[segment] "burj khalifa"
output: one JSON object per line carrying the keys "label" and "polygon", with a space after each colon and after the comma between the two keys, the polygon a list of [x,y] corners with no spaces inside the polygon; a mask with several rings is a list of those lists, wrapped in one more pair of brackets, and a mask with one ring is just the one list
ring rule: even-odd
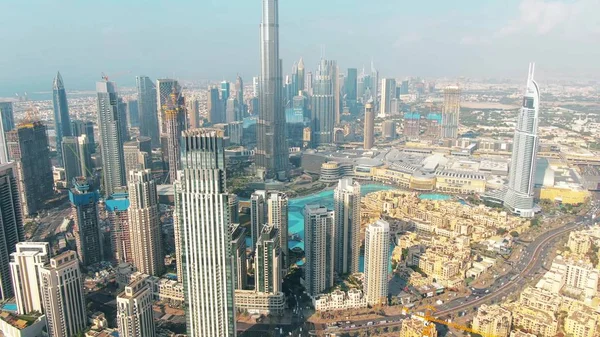
{"label": "burj khalifa", "polygon": [[289,157],[285,134],[285,116],[283,96],[282,63],[279,57],[279,31],[278,0],[263,0],[262,15],[262,22],[260,26],[261,38],[261,74],[259,84],[259,116],[257,126],[257,146],[255,157],[257,175],[264,179],[272,179],[285,180],[287,175]]}
{"label": "burj khalifa", "polygon": [[534,181],[539,139],[537,133],[538,129],[539,115],[540,92],[537,83],[533,80],[535,64],[530,64],[526,90],[518,117],[514,136],[512,158],[510,168],[508,188],[505,195],[504,202],[505,207],[509,208],[514,214],[529,218],[534,216]]}

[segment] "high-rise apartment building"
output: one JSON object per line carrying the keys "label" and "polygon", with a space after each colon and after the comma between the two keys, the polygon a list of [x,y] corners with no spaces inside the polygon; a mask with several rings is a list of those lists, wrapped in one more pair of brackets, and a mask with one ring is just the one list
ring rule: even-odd
{"label": "high-rise apartment building", "polygon": [[271,225],[267,225],[263,229],[256,246],[255,263],[255,287],[256,291],[266,293],[278,293],[281,291],[282,275],[282,261],[278,229]]}
{"label": "high-rise apartment building", "polygon": [[16,163],[16,171],[15,171],[21,197],[23,215],[28,216],[37,213],[54,194],[54,186],[46,126],[40,121],[26,122],[19,125],[16,130],[11,131],[6,134],[9,157]]}
{"label": "high-rise apartment building", "polygon": [[62,141],[63,137],[67,137],[72,135],[66,92],[61,74],[58,72],[53,82],[53,99],[54,121],[56,140],[56,148],[59,155],[59,163],[62,163],[62,155],[61,151],[62,147]]}
{"label": "high-rise apartment building", "polygon": [[238,101],[235,97],[230,97],[225,104],[225,108],[226,112],[225,115],[226,119],[225,122],[228,123],[232,123],[241,120],[241,116],[239,114],[239,108]]}
{"label": "high-rise apartment building", "polygon": [[161,135],[166,133],[167,126],[166,123],[166,115],[165,117],[166,110],[162,108],[172,101],[171,94],[174,92],[180,93],[182,89],[177,80],[173,79],[157,79],[156,90],[157,107],[158,111],[160,131]]}
{"label": "high-rise apartment building", "polygon": [[[297,68],[297,80],[298,82],[297,87],[298,91],[305,91],[307,89],[306,86],[306,79],[305,67],[304,62],[302,57],[301,57],[298,63]],[[298,93],[295,94],[299,94],[299,92]]]}
{"label": "high-rise apartment building", "polygon": [[49,261],[51,254],[49,243],[43,242],[21,242],[15,245],[16,251],[10,255],[11,260],[10,265],[13,286],[15,299],[17,306],[17,312],[22,315],[30,313],[34,311],[41,313],[43,312],[39,274],[39,270]]}
{"label": "high-rise apartment building", "polygon": [[86,178],[80,177],[73,182],[74,187],[69,190],[69,198],[71,203],[74,226],[74,234],[76,242],[78,258],[85,267],[102,261],[103,257],[103,247],[101,238],[98,206],[99,194],[95,188]]}
{"label": "high-rise apartment building", "polygon": [[534,180],[539,140],[537,132],[539,120],[539,111],[540,95],[539,88],[534,79],[534,64],[530,64],[526,90],[518,117],[514,136],[512,158],[510,166],[508,188],[505,195],[504,205],[514,213],[524,217],[534,217]]}
{"label": "high-rise apartment building", "polygon": [[262,13],[262,22],[260,27],[261,37],[261,66],[259,106],[259,116],[257,124],[257,136],[256,163],[257,175],[262,178],[276,178],[283,181],[287,176],[289,157],[287,144],[285,140],[285,115],[283,97],[282,61],[279,56],[279,21],[278,0],[263,0]]}
{"label": "high-rise apartment building", "polygon": [[181,132],[185,129],[186,119],[184,99],[179,92],[175,91],[176,87],[175,86],[170,96],[168,101],[161,107],[163,111],[163,115],[165,119],[165,126],[164,133],[167,137],[168,151],[169,180],[172,184],[176,180],[178,171],[180,167],[180,144]]}
{"label": "high-rise apartment building", "polygon": [[111,243],[114,259],[119,262],[133,263],[132,243],[128,210],[130,205],[128,193],[114,193],[110,198],[105,201],[107,215],[111,231]]}
{"label": "high-rise apartment building", "polygon": [[460,116],[460,98],[461,92],[458,86],[449,86],[443,89],[444,97],[444,102],[442,112],[441,138],[450,138],[454,139],[458,138],[458,128]]}
{"label": "high-rise apartment building", "polygon": [[12,102],[0,102],[0,118],[2,122],[2,131],[7,132],[14,129],[15,127],[14,117],[13,104]]}
{"label": "high-rise apartment building", "polygon": [[83,135],[87,136],[89,147],[89,153],[94,154],[96,150],[95,148],[96,144],[95,145],[94,127],[94,123],[90,121],[72,120],[71,123],[72,135],[75,137],[79,137]]}
{"label": "high-rise apartment building", "polygon": [[[152,153],[144,151],[141,146],[142,144],[138,139],[133,141],[125,142],[123,146],[125,166],[125,170],[128,174],[133,170],[140,170],[151,169],[152,165]],[[144,137],[148,139],[150,138]]]}
{"label": "high-rise apartment building", "polygon": [[222,131],[209,129],[196,129],[183,132],[182,140],[182,166],[176,186],[175,215],[176,223],[181,233],[181,248],[185,301],[187,316],[187,334],[192,337],[207,336],[222,336],[227,337],[236,335],[234,296],[234,281],[232,265],[230,219],[228,203],[229,195],[226,190],[226,179],[225,156]]}
{"label": "high-rise apartment building", "polygon": [[220,84],[220,99],[224,102],[226,102],[231,96],[231,83],[227,81],[222,81]]}
{"label": "high-rise apartment building", "polygon": [[266,213],[266,205],[267,191],[263,190],[257,190],[251,195],[250,202],[251,230],[252,246],[254,250],[256,248],[256,244],[264,226],[267,222],[268,217]]}
{"label": "high-rise apartment building", "polygon": [[421,117],[420,113],[416,112],[410,112],[404,114],[403,125],[403,132],[404,136],[410,139],[418,138],[420,135],[420,123]]}
{"label": "high-rise apartment building", "polygon": [[240,107],[240,117],[243,117],[242,112],[243,114],[243,106],[245,105],[244,100],[244,83],[242,78],[238,75],[236,78],[236,97],[238,104],[239,109]]}
{"label": "high-rise apartment building", "polygon": [[473,325],[472,323],[473,330],[477,331],[481,335],[486,336],[505,337],[509,336],[511,329],[512,315],[510,311],[498,305],[489,305],[483,304],[477,309],[477,314],[473,319]]}
{"label": "high-rise apartment building", "polygon": [[21,207],[15,174],[14,163],[4,163],[0,165],[0,209],[1,211],[0,218],[2,222],[2,230],[0,234],[0,300],[7,300],[13,296],[13,286],[11,282],[10,264],[10,254],[16,251],[16,244],[24,240],[24,233]]}
{"label": "high-rise apartment building", "polygon": [[200,104],[199,100],[194,97],[187,97],[187,95],[185,99],[188,119],[188,128],[196,128],[200,127],[201,118],[200,113]]}
{"label": "high-rise apartment building", "polygon": [[83,288],[83,277],[79,267],[79,263],[75,251],[68,251],[49,259],[49,262],[39,269],[39,273],[43,305],[47,323],[48,333],[50,337],[70,337],[75,336],[86,328],[87,322],[86,309]]}
{"label": "high-rise apartment building", "polygon": [[128,209],[130,234],[133,259],[134,264],[140,272],[154,276],[161,276],[164,269],[164,258],[161,233],[158,202],[158,196],[155,182],[152,177],[150,169],[142,171],[130,171],[128,187],[130,205]]}
{"label": "high-rise apartment building", "polygon": [[357,88],[358,74],[358,70],[355,68],[348,68],[347,71],[347,75],[345,83],[345,94],[346,100],[352,100],[356,101],[357,97]]}
{"label": "high-rise apartment building", "polygon": [[329,210],[325,207],[317,205],[306,205],[304,209],[305,253],[306,257],[305,270],[305,281],[308,295],[315,296],[334,285],[334,212]]}
{"label": "high-rise apartment building", "polygon": [[127,285],[123,291],[117,297],[117,324],[120,337],[152,337],[156,336],[156,330],[153,317],[153,309],[152,311],[153,299],[152,290],[144,278],[140,278]]}
{"label": "high-rise apartment building", "polygon": [[364,271],[363,292],[369,305],[387,304],[388,288],[388,279],[390,236],[390,231],[389,224],[383,220],[378,220],[374,223],[369,225],[366,230],[365,237],[365,264]]}
{"label": "high-rise apartment building", "polygon": [[262,232],[265,225],[272,225],[279,230],[280,240],[280,246],[282,249],[282,264],[284,269],[287,268],[287,264],[288,254],[287,250],[288,244],[288,198],[286,194],[278,191],[273,191],[257,190],[251,196],[250,202],[251,222],[251,235],[254,249]]}
{"label": "high-rise apartment building", "polygon": [[372,99],[366,103],[365,108],[364,134],[364,144],[363,146],[366,151],[372,148],[374,144],[374,113],[375,115],[373,101]]}
{"label": "high-rise apartment building", "polygon": [[121,121],[120,124],[121,139],[124,142],[128,141],[130,138],[128,126],[128,118],[127,113],[128,109],[127,107],[127,103],[122,97],[118,97],[117,102],[118,119]]}
{"label": "high-rise apartment building", "polygon": [[90,147],[86,134],[78,137],[68,136],[62,138],[62,156],[67,186],[70,187],[74,178],[83,176],[88,177],[93,177],[93,168],[91,154],[88,152]]}
{"label": "high-rise apartment building", "polygon": [[235,288],[237,290],[247,289],[247,269],[246,246],[246,229],[233,221],[231,229],[232,237],[231,243],[232,261],[232,267],[234,272]]}
{"label": "high-rise apartment building", "polygon": [[136,79],[138,101],[138,111],[140,122],[140,135],[152,138],[152,147],[158,147],[160,143],[157,102],[156,87],[151,79],[146,76],[137,76]]}
{"label": "high-rise apartment building", "polygon": [[337,81],[337,63],[334,61],[328,61],[322,58],[315,74],[313,88],[313,94],[311,98],[312,106],[312,128],[313,134],[312,138],[313,146],[333,144],[333,131],[336,117],[335,104],[335,84]]}
{"label": "high-rise apartment building", "polygon": [[222,118],[222,110],[223,112],[221,101],[219,95],[219,89],[214,87],[210,87],[207,100],[207,116],[208,122],[214,124],[222,122],[225,118]]}
{"label": "high-rise apartment building", "polygon": [[360,188],[360,183],[352,181],[352,178],[344,178],[339,181],[338,185],[334,191],[334,214],[335,224],[334,228],[335,248],[335,261],[334,270],[339,275],[359,272],[360,243],[360,227],[361,223],[360,208],[361,193]]}
{"label": "high-rise apartment building", "polygon": [[138,101],[134,99],[131,99],[126,102],[127,106],[127,124],[129,128],[139,128],[139,118]]}
{"label": "high-rise apartment building", "polygon": [[103,168],[103,173],[104,182],[103,191],[105,196],[110,196],[118,189],[123,188],[126,184],[126,176],[124,164],[123,145],[124,142],[123,137],[122,124],[127,122],[121,119],[118,109],[118,98],[115,83],[108,81],[97,82],[96,88],[97,92],[97,102],[98,122]]}
{"label": "high-rise apartment building", "polygon": [[381,90],[380,111],[379,116],[383,118],[392,115],[394,111],[392,111],[392,101],[396,96],[396,80],[391,78],[384,78],[381,82],[381,86],[382,86]]}

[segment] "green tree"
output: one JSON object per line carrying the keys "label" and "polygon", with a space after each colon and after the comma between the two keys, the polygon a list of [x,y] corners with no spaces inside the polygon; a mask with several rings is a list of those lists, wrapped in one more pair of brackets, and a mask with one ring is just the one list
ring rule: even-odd
{"label": "green tree", "polygon": [[513,238],[519,237],[519,233],[516,231],[511,231],[510,234]]}

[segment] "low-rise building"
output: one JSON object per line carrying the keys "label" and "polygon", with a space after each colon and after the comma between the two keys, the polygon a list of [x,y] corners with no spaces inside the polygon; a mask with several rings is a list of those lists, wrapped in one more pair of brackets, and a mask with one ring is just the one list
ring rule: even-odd
{"label": "low-rise building", "polygon": [[507,337],[511,329],[512,315],[510,311],[498,305],[484,305],[479,308],[476,316],[474,317],[472,327],[478,333],[484,336]]}
{"label": "low-rise building", "polygon": [[399,336],[402,337],[436,337],[438,336],[435,324],[432,323],[419,318],[413,318],[402,320],[401,328]]}
{"label": "low-rise building", "polygon": [[46,325],[46,317],[43,315],[38,315],[33,321],[29,315],[26,320],[17,315],[7,311],[2,311],[0,314],[0,331],[2,336],[19,337],[36,337],[43,336],[43,331],[45,331]]}
{"label": "low-rise building", "polygon": [[598,322],[598,313],[588,312],[583,310],[581,311],[571,311],[569,315],[565,319],[565,332],[570,335],[574,337],[591,337],[598,336],[597,332],[598,330],[597,326]]}
{"label": "low-rise building", "polygon": [[579,231],[575,232],[571,232],[569,236],[569,240],[568,241],[567,246],[571,252],[577,254],[581,255],[585,255],[590,250],[591,246],[591,237],[586,233]]}
{"label": "low-rise building", "polygon": [[547,312],[531,308],[518,304],[511,308],[513,319],[513,326],[521,328],[534,334],[543,337],[554,337],[558,330],[558,322],[553,312]]}
{"label": "low-rise building", "polygon": [[313,301],[314,306],[316,311],[332,311],[353,309],[366,308],[367,306],[367,302],[361,290],[356,289],[351,289],[346,292],[337,290],[329,294],[318,295]]}
{"label": "low-rise building", "polygon": [[282,315],[285,308],[285,296],[283,292],[275,293],[269,293],[257,292],[253,290],[235,290],[234,297],[235,295],[235,305],[237,310],[246,310],[251,314],[261,314]]}

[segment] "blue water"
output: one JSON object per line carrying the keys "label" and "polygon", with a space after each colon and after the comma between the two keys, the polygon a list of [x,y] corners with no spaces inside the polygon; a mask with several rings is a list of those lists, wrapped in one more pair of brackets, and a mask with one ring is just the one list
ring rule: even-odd
{"label": "blue water", "polygon": [[17,310],[17,305],[14,303],[6,303],[2,308],[7,311],[16,312]]}
{"label": "blue water", "polygon": [[172,280],[177,280],[177,274],[171,273],[167,273],[165,276],[167,279]]}
{"label": "blue water", "polygon": [[419,195],[419,198],[423,200],[438,200],[443,201],[452,199],[452,196],[447,195],[443,194],[423,194]]}

